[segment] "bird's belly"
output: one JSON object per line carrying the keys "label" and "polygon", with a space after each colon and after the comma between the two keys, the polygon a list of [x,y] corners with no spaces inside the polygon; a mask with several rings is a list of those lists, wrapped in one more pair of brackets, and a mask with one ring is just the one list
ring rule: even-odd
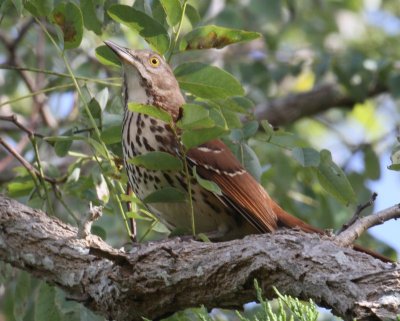
{"label": "bird's belly", "polygon": [[[151,151],[166,151],[166,147],[170,144],[172,138],[168,136],[167,128],[163,125],[157,124],[148,117],[127,113],[125,117],[123,134],[127,139],[123,140],[123,147],[125,164],[130,184],[136,196],[142,200],[152,193],[165,187],[172,187],[188,192],[188,184],[187,179],[183,172],[169,172],[149,170],[129,163],[129,159],[137,155],[147,153]],[[191,178],[190,187],[192,193],[195,233],[206,233],[211,239],[220,240],[227,240],[242,237],[249,234],[257,233],[256,229],[251,225],[238,213],[229,208],[214,195],[199,185],[195,179]],[[154,215],[172,231],[176,229],[186,234],[192,234],[192,210],[188,200],[184,202],[152,203],[145,204]],[[168,152],[173,153],[173,149]]]}
{"label": "bird's belly", "polygon": [[[204,233],[212,239],[225,240],[241,237],[256,232],[239,214],[234,212],[227,207],[211,193],[203,188],[196,182],[192,182],[191,187],[192,193],[195,234]],[[139,199],[144,200],[147,196],[164,187],[173,187],[184,191],[187,189],[186,178],[180,173],[175,173],[154,171],[150,171],[137,167],[134,169],[128,169],[129,172],[134,172],[138,173],[140,177],[136,177],[133,187],[135,193]],[[177,232],[185,234],[192,234],[192,211],[190,203],[187,201],[181,202],[147,203],[146,205],[151,212],[164,224],[172,231],[177,230]],[[128,163],[128,167],[135,166]]]}

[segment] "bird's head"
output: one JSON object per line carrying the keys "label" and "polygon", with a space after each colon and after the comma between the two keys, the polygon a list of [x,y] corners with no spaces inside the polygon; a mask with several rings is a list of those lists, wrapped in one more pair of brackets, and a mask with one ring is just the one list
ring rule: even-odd
{"label": "bird's head", "polygon": [[120,46],[110,41],[105,41],[105,43],[118,57],[122,64],[124,72],[124,84],[125,104],[132,102],[143,104],[153,105],[162,109],[170,113],[175,120],[178,117],[180,108],[185,102],[180,90],[178,83],[170,67],[163,57],[151,50],[134,50]]}

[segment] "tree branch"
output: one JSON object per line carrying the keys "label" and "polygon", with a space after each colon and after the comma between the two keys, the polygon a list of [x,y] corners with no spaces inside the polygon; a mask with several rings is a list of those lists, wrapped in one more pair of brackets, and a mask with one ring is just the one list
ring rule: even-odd
{"label": "tree branch", "polygon": [[342,246],[347,246],[351,244],[364,232],[368,229],[374,226],[382,224],[386,221],[391,219],[395,219],[400,218],[400,203],[391,207],[381,211],[375,214],[360,218],[355,221],[346,229],[339,234],[337,242]]}
{"label": "tree branch", "polygon": [[244,303],[256,299],[252,281],[257,278],[267,297],[273,297],[272,285],[282,292],[304,299],[311,298],[318,304],[332,309],[335,314],[349,320],[373,320],[394,319],[400,303],[400,269],[398,265],[385,263],[352,249],[339,247],[329,237],[303,233],[295,230],[285,230],[272,234],[250,236],[244,239],[221,243],[204,243],[174,239],[158,242],[136,245],[129,254],[111,247],[96,236],[89,235],[83,239],[77,237],[77,229],[43,213],[0,195],[0,259],[29,272],[36,276],[62,288],[73,298],[80,301],[92,310],[114,320],[142,320],[142,317],[160,318],[182,309],[203,304],[209,308],[217,306],[223,308],[240,307]]}
{"label": "tree branch", "polygon": [[[350,96],[336,84],[325,84],[319,86],[308,92],[288,95],[284,97],[273,100],[257,107],[256,113],[257,119],[266,119],[274,126],[290,124],[301,118],[317,114],[335,107],[348,108],[352,108],[357,101],[357,100]],[[387,91],[386,87],[379,85],[377,85],[368,91],[367,96],[372,97]]]}

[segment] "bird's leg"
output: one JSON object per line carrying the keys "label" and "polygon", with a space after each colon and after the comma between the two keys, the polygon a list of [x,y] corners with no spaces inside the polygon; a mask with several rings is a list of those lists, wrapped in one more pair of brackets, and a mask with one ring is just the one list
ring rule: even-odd
{"label": "bird's leg", "polygon": [[[132,241],[132,242],[136,243],[137,241],[137,229],[136,222],[134,218],[129,218],[130,228],[131,232],[130,237]],[[132,189],[129,183],[129,181],[127,184],[126,195],[130,196],[132,193]],[[128,212],[131,212],[132,210],[132,206],[131,201],[128,201],[127,204],[127,208]]]}

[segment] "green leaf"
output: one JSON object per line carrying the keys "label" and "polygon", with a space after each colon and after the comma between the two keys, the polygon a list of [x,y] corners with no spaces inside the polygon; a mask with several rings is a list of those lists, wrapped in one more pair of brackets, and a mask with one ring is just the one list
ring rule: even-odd
{"label": "green leaf", "polygon": [[61,141],[56,142],[54,146],[55,152],[57,156],[62,157],[66,156],[69,151],[73,141],[71,138],[71,140]]}
{"label": "green leaf", "polygon": [[47,136],[43,138],[45,141],[50,143],[57,142],[65,142],[73,140],[86,140],[86,137],[82,136]]}
{"label": "green leaf", "polygon": [[302,147],[303,144],[300,138],[292,133],[283,131],[274,131],[274,135],[271,137],[269,137],[267,141],[272,144],[283,148],[290,149],[290,150],[296,147]]}
{"label": "green leaf", "polygon": [[312,148],[301,148],[297,147],[293,149],[292,154],[293,158],[299,162],[303,167],[315,167],[319,166],[320,162],[320,153],[314,149]]}
{"label": "green leaf", "polygon": [[17,275],[18,275],[14,296],[14,315],[16,320],[24,320],[26,317],[27,310],[30,299],[30,295],[32,290],[31,287],[31,277],[28,273],[24,271],[20,271]]}
{"label": "green leaf", "polygon": [[15,179],[10,183],[7,186],[8,196],[15,198],[29,195],[35,187],[35,185],[31,177],[26,176],[21,178]]}
{"label": "green leaf", "polygon": [[125,25],[131,29],[137,31],[141,37],[142,37],[155,49],[160,53],[163,54],[167,51],[169,47],[170,41],[168,34],[165,28],[155,20],[143,12],[135,9],[129,6],[125,5],[116,4],[111,6],[108,10],[110,17],[116,21]]}
{"label": "green leaf", "polygon": [[89,137],[89,138],[86,139],[88,142],[96,151],[98,153],[103,157],[106,159],[108,158],[108,154],[104,147],[103,148],[103,144],[100,143],[94,139]]}
{"label": "green leaf", "polygon": [[102,130],[101,134],[101,138],[104,143],[108,145],[118,143],[121,141],[121,137],[122,125],[120,124],[118,124]]}
{"label": "green leaf", "polygon": [[217,67],[195,62],[185,63],[177,67],[174,72],[176,77],[178,80],[181,88],[199,97],[208,99],[225,98],[232,96],[240,96],[244,94],[244,91],[240,83],[229,73]]}
{"label": "green leaf", "polygon": [[193,27],[199,23],[201,19],[201,18],[196,8],[189,4],[187,4],[185,12],[185,14],[189,20],[192,26]]}
{"label": "green leaf", "polygon": [[163,121],[167,123],[173,122],[172,121],[172,116],[167,112],[157,107],[150,105],[146,105],[134,103],[128,103],[128,109],[133,112],[137,112],[139,113],[146,114],[152,117]]}
{"label": "green leaf", "polygon": [[37,321],[61,321],[61,314],[55,302],[55,291],[54,287],[48,285],[44,282],[42,282],[38,290],[38,294],[37,299],[35,303],[35,307],[34,320]]}
{"label": "green leaf", "polygon": [[265,132],[266,136],[266,140],[268,141],[272,138],[274,134],[274,130],[270,123],[266,120],[262,120],[261,123],[261,125]]}
{"label": "green leaf", "polygon": [[380,168],[380,164],[378,156],[370,145],[368,145],[363,149],[364,157],[365,170],[365,174],[369,179],[374,180],[378,180],[380,177],[381,173]]}
{"label": "green leaf", "polygon": [[188,149],[192,148],[210,140],[215,139],[227,133],[227,130],[223,128],[219,127],[215,127],[195,130],[188,130],[183,132],[182,137],[182,141],[185,147]]}
{"label": "green leaf", "polygon": [[173,187],[165,187],[157,190],[148,195],[144,198],[143,202],[147,204],[150,203],[163,203],[184,202],[187,200],[186,193],[181,190],[178,189]]}
{"label": "green leaf", "polygon": [[204,188],[209,191],[218,195],[222,195],[222,192],[220,188],[215,182],[204,179],[198,175],[198,174],[196,170],[196,166],[194,166],[193,169],[193,173],[198,183]]}
{"label": "green leaf", "polygon": [[67,179],[67,183],[74,183],[78,181],[81,173],[81,168],[79,167],[75,167],[69,175]]}
{"label": "green leaf", "polygon": [[207,25],[196,28],[184,36],[180,43],[179,51],[198,49],[206,49],[215,48],[219,49],[224,47],[228,45],[240,42],[253,40],[258,38],[262,35],[256,32],[250,32],[236,29],[232,29],[213,25]]}
{"label": "green leaf", "polygon": [[12,1],[17,11],[17,13],[20,17],[22,15],[23,5],[23,1],[21,0],[14,0]]}
{"label": "green leaf", "polygon": [[182,15],[182,8],[181,4],[179,0],[160,0],[160,2],[167,16],[167,22],[170,27],[173,27],[179,23]]}
{"label": "green leaf", "polygon": [[180,159],[168,153],[159,151],[152,152],[148,152],[148,153],[136,156],[128,160],[129,163],[139,166],[143,167],[150,170],[173,171],[178,171],[182,170],[182,163]]}
{"label": "green leaf", "polygon": [[257,133],[259,127],[259,123],[257,121],[253,120],[254,121],[250,121],[245,124],[242,129],[244,138],[249,138],[253,136]]}
{"label": "green leaf", "polygon": [[56,24],[61,30],[63,37],[63,41],[64,49],[71,49],[79,47],[82,40],[83,32],[83,22],[82,13],[79,7],[75,3],[71,2],[60,2],[57,6],[53,11],[51,15],[52,22]]}
{"label": "green leaf", "polygon": [[97,94],[96,92],[95,98],[97,102],[98,102],[100,107],[102,111],[104,111],[107,105],[108,100],[109,96],[109,92],[107,86],[100,91]]}
{"label": "green leaf", "polygon": [[114,52],[108,47],[104,45],[100,46],[95,49],[95,54],[97,58],[102,64],[107,65],[118,67],[122,66],[120,61]]}
{"label": "green leaf", "polygon": [[107,204],[109,200],[110,196],[110,191],[108,187],[107,183],[103,175],[101,173],[98,177],[94,177],[94,181],[96,182],[95,190],[96,189],[97,198],[103,202],[105,204]]}
{"label": "green leaf", "polygon": [[94,32],[98,35],[100,35],[102,30],[102,23],[98,18],[96,14],[96,10],[94,1],[92,0],[86,0],[84,1],[80,1],[81,11],[84,13],[83,18],[85,28]]}
{"label": "green leaf", "polygon": [[400,164],[391,164],[393,165],[389,165],[387,168],[390,170],[396,171],[400,171]]}
{"label": "green leaf", "polygon": [[186,104],[182,106],[183,110],[183,117],[178,121],[177,126],[180,128],[188,130],[189,129],[195,129],[208,128],[213,127],[215,123],[210,117],[209,111],[204,106],[195,104]]}
{"label": "green leaf", "polygon": [[239,113],[248,113],[252,111],[250,111],[254,106],[253,102],[247,98],[242,96],[237,96],[239,97],[229,97],[225,99],[213,99],[212,101],[224,109],[228,109],[231,111]]}
{"label": "green leaf", "polygon": [[[54,147],[55,152],[57,156],[62,157],[66,156],[70,149],[73,141],[72,136],[70,140],[60,140],[55,142]],[[72,130],[68,130],[62,134],[64,138],[65,137],[70,137],[67,135],[72,135]]]}
{"label": "green leaf", "polygon": [[[158,233],[161,233],[165,235],[166,233],[167,235],[171,232],[169,230],[165,225],[158,221],[152,228],[152,231],[154,231]],[[154,241],[154,238],[150,238],[153,239]]]}
{"label": "green leaf", "polygon": [[400,74],[391,74],[388,80],[388,85],[390,92],[395,99],[400,97]]}
{"label": "green leaf", "polygon": [[[102,110],[99,103],[98,102],[95,98],[91,98],[90,102],[88,104],[88,108],[92,117],[95,120],[98,127],[102,127]],[[87,112],[86,108],[84,108],[82,112],[83,117],[87,120],[89,126],[91,126],[92,125],[90,121],[89,115]]]}
{"label": "green leaf", "polygon": [[166,28],[168,28],[168,24],[166,20],[167,18],[166,13],[160,1],[158,0],[156,1],[151,1],[151,13],[154,20],[155,20]]}
{"label": "green leaf", "polygon": [[226,124],[229,129],[240,128],[242,127],[242,123],[237,113],[227,109],[223,108],[221,108],[221,111]]}
{"label": "green leaf", "polygon": [[320,153],[320,162],[317,173],[319,181],[324,189],[332,195],[341,202],[347,205],[355,201],[355,194],[351,185],[342,169],[333,162],[331,154],[328,150],[322,150]]}
{"label": "green leaf", "polygon": [[399,171],[400,169],[400,145],[396,145],[393,149],[390,157],[392,164],[388,166],[388,169],[396,171]]}
{"label": "green leaf", "polygon": [[240,160],[242,164],[249,173],[259,182],[262,174],[262,170],[261,165],[257,156],[253,150],[248,144],[244,143],[241,144],[240,153]]}
{"label": "green leaf", "polygon": [[25,9],[26,9],[34,16],[38,17],[42,16],[43,17],[47,17],[52,12],[54,4],[54,0],[37,0],[35,1],[24,1],[23,0]]}
{"label": "green leaf", "polygon": [[91,229],[91,233],[100,237],[104,240],[108,239],[107,238],[107,234],[106,230],[102,227],[97,225],[93,225]]}
{"label": "green leaf", "polygon": [[142,201],[133,194],[128,195],[124,194],[120,194],[121,201],[126,202],[131,202],[136,204],[140,204],[141,202]]}

